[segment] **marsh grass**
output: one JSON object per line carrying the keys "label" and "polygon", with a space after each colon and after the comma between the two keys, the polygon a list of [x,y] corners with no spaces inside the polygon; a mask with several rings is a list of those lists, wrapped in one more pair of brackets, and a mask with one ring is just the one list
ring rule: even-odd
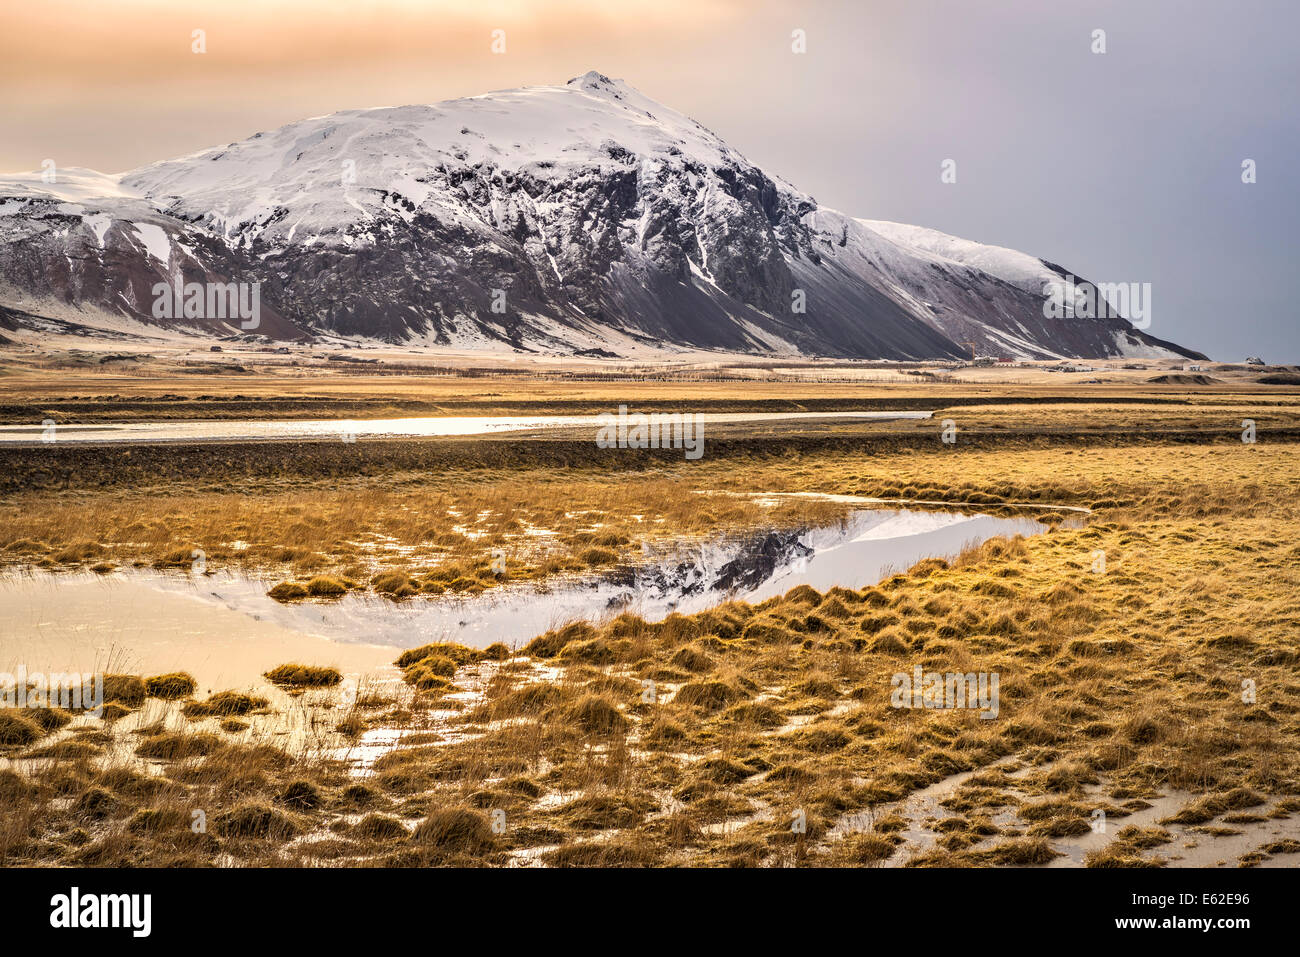
{"label": "marsh grass", "polygon": [[[702,476],[714,487],[813,488],[877,496],[1083,504],[1097,510],[1086,525],[969,548],[949,561],[925,561],[872,587],[819,593],[806,586],[756,605],[732,602],[696,615],[646,622],[633,615],[559,625],[513,655],[438,642],[399,657],[407,682],[399,696],[361,689],[347,712],[330,714],[328,726],[409,728],[361,780],[329,749],[289,754],[254,728],[228,734],[170,726],[134,737],[131,760],[147,762],[157,790],[148,794],[111,751],[69,750],[0,773],[0,793],[10,808],[0,829],[0,861],[47,864],[281,863],[498,864],[527,859],[558,866],[695,864],[786,865],[1041,866],[1102,807],[1121,818],[1127,804],[1177,788],[1195,796],[1166,823],[1216,828],[1231,815],[1268,815],[1298,794],[1294,595],[1300,592],[1300,477],[1292,467],[1296,446],[1150,446],[1139,458],[1123,447],[865,456],[850,453],[718,470]],[[572,539],[572,548],[633,549],[647,519],[673,529],[687,496],[683,479],[640,477],[618,483],[576,479],[572,532],[627,535],[626,545]],[[987,721],[971,710],[891,708],[892,677],[917,665],[939,672],[997,672],[1001,677],[1000,715]],[[554,487],[505,493],[506,482],[457,493],[414,479],[406,489],[469,516],[535,501],[529,521],[555,519]],[[899,801],[966,771],[975,775],[945,797],[930,851],[909,855]],[[1122,830],[1089,866],[1157,865],[1163,825]],[[17,756],[66,729],[0,710],[0,747]],[[226,691],[180,706],[185,718],[241,718],[268,706],[254,696]],[[689,497],[694,530],[757,518],[748,505]],[[345,537],[300,510],[302,547],[323,556]],[[46,555],[59,538],[47,527],[22,529],[9,554]],[[140,708],[151,683],[118,675],[113,692],[122,708]],[[447,546],[463,579],[492,539]],[[421,589],[430,576],[412,559],[384,587]],[[393,503],[352,489],[336,493],[351,515],[372,496],[381,517]],[[189,831],[194,809],[208,813],[207,833]],[[1241,675],[1254,678],[1258,700],[1243,701]],[[1106,574],[1089,570],[1095,550],[1107,553]],[[847,830],[836,823],[866,814],[871,826]],[[113,534],[85,534],[81,541],[114,542]],[[504,812],[504,831],[492,831],[493,812]],[[807,830],[789,827],[798,811]]]}
{"label": "marsh grass", "polygon": [[298,689],[331,687],[339,685],[343,679],[342,673],[337,668],[304,665],[295,663],[281,665],[265,673],[264,677],[273,684],[283,688]]}

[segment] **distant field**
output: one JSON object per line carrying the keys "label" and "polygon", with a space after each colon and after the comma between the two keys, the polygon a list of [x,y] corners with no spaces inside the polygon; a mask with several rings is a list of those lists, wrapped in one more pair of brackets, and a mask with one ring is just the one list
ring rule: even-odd
{"label": "distant field", "polygon": [[[396,348],[337,354],[374,359],[373,365],[326,361],[328,347],[314,352],[296,345],[291,356],[272,356],[266,350],[212,354],[168,344],[151,352],[110,353],[111,343],[75,342],[51,351],[0,350],[0,422],[24,422],[46,413],[58,421],[101,421],[132,418],[323,417],[604,411],[618,404],[723,411],[759,408],[778,410],[901,407],[927,409],[978,402],[1198,402],[1219,395],[1295,401],[1300,385],[1260,384],[1265,369],[1228,364],[1209,369],[1204,386],[1151,380],[1183,377],[1178,363],[1154,360],[1141,369],[1125,369],[1123,360],[1105,360],[1092,372],[1050,372],[1053,362],[997,367],[960,367],[930,363],[890,366],[817,360],[778,360],[696,355],[650,363],[481,356],[431,356],[415,361]],[[1293,375],[1292,367],[1269,367],[1275,377]]]}
{"label": "distant field", "polygon": [[[1199,445],[1239,446],[1243,420],[1253,420],[1263,442],[1300,440],[1300,397],[1250,391],[1097,397],[1085,394],[985,396],[953,388],[944,393],[798,385],[575,384],[543,381],[502,394],[472,385],[407,381],[413,391],[427,384],[437,397],[392,399],[146,399],[63,402],[77,411],[46,413],[70,421],[207,416],[209,404],[229,415],[289,415],[279,402],[303,415],[507,414],[525,409],[561,413],[613,411],[621,402],[633,408],[693,411],[803,411],[890,407],[934,409],[932,419],[878,423],[827,422],[715,427],[706,434],[704,458],[688,462],[675,450],[600,450],[581,429],[540,435],[339,441],[280,441],[98,447],[59,443],[0,449],[0,513],[11,538],[43,542],[52,552],[91,548],[99,561],[154,564],[199,547],[212,559],[300,574],[323,570],[361,583],[391,556],[357,543],[372,539],[421,550],[425,561],[456,561],[479,567],[524,524],[556,531],[551,550],[517,571],[532,577],[588,566],[590,515],[599,515],[603,538],[622,556],[640,548],[629,515],[649,515],[661,535],[706,535],[747,528],[772,516],[737,502],[715,515],[689,494],[694,489],[846,491],[842,476],[886,460],[933,472],[897,486],[924,488],[930,499],[995,505],[1010,493],[992,494],[962,475],[974,455],[989,463],[1043,456],[1039,490],[1022,481],[1021,500],[1048,500],[1042,489],[1058,487],[1052,459],[1089,448]],[[453,531],[447,513],[492,516],[470,539]],[[956,444],[940,441],[947,421],[956,425]],[[790,523],[813,506],[786,506]],[[938,480],[953,462],[962,481]],[[1088,504],[1063,491],[1056,493],[1062,504]],[[253,544],[236,554],[227,545],[236,539]]]}
{"label": "distant field", "polygon": [[262,375],[239,379],[198,377],[164,379],[71,373],[55,377],[18,372],[0,376],[0,424],[81,423],[183,419],[368,419],[450,415],[599,414],[626,405],[632,411],[793,412],[903,409],[954,413],[969,427],[1033,429],[1086,428],[1194,428],[1248,413],[1276,428],[1291,425],[1300,402],[1300,386],[1262,386],[1249,381],[1193,388],[1120,381],[1092,385],[1041,372],[1035,384],[1003,387],[930,382],[889,385],[791,382],[571,381],[546,377],[366,377]]}

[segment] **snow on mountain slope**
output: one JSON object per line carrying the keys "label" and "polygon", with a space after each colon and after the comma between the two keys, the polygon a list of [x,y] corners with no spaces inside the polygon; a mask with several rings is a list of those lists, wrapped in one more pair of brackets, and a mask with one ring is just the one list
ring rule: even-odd
{"label": "snow on mountain slope", "polygon": [[1120,321],[1047,320],[1039,281],[1051,268],[1030,256],[898,224],[851,219],[756,168],[704,127],[618,81],[590,72],[563,85],[504,91],[431,105],[355,110],[308,119],[234,143],[111,177],[89,171],[63,171],[54,187],[23,177],[0,177],[0,279],[21,290],[48,289],[65,302],[90,304],[146,319],[149,279],[256,282],[276,317],[270,335],[304,335],[313,331],[450,345],[501,344],[522,350],[626,349],[632,343],[757,352],[804,353],[901,359],[961,357],[972,339],[981,351],[1031,357],[1122,354],[1126,348],[1165,349]]}
{"label": "snow on mountain slope", "polygon": [[112,199],[135,200],[141,199],[140,195],[123,189],[118,177],[83,168],[74,167],[26,173],[4,174],[5,195],[16,198],[26,197],[56,200],[73,203],[108,200]]}
{"label": "snow on mountain slope", "polygon": [[[897,276],[916,273],[905,260],[954,275],[954,283],[940,285],[932,298],[945,303],[947,307],[931,307],[934,322],[947,334],[960,342],[973,341],[990,352],[1036,357],[1117,355],[1150,358],[1178,356],[1205,357],[1136,330],[1128,320],[1113,318],[1083,319],[1084,313],[1062,320],[1048,319],[1041,310],[1048,290],[1083,282],[1059,266],[1010,248],[973,242],[923,227],[883,221],[857,220],[862,226],[903,250],[903,262],[895,260],[891,271]],[[1017,309],[1014,314],[992,315],[976,301],[953,301],[949,293],[967,283],[978,283],[981,276],[1006,283],[1025,293],[1039,311],[1027,315]],[[999,297],[983,294],[979,297],[989,304]],[[1075,303],[1082,303],[1082,292],[1076,288]]]}
{"label": "snow on mountain slope", "polygon": [[[647,174],[681,156],[710,168],[740,160],[717,137],[682,115],[652,102],[621,82],[589,74],[563,86],[506,91],[434,104],[346,111],[296,122],[235,144],[148,166],[122,176],[123,183],[184,214],[210,214],[243,242],[257,237],[302,243],[321,236],[337,241],[341,227],[392,214],[413,213],[404,200],[419,208],[437,204],[452,213],[465,202],[464,180],[447,171],[488,168],[557,184],[595,170],[623,171],[630,156],[648,158]],[[508,202],[489,208],[497,218],[509,215]],[[545,202],[525,204],[545,215]]]}
{"label": "snow on mountain slope", "polygon": [[[975,345],[978,354],[1040,359],[1080,356],[1204,357],[1136,329],[1126,319],[1106,316],[1088,318],[1085,311],[1065,318],[1051,318],[1044,309],[1047,290],[1061,285],[1068,275],[1060,266],[1008,248],[977,243],[930,229],[889,222],[847,218],[833,211],[820,210],[808,219],[831,255],[857,257],[854,272],[871,279],[956,342]],[[1081,287],[1076,288],[1076,303],[1083,303]]]}
{"label": "snow on mountain slope", "polygon": [[928,228],[884,221],[858,220],[863,226],[898,246],[916,253],[927,253],[937,258],[971,267],[1037,295],[1041,294],[1043,284],[1060,278],[1060,274],[1036,257],[1008,248],[982,244],[959,238]]}

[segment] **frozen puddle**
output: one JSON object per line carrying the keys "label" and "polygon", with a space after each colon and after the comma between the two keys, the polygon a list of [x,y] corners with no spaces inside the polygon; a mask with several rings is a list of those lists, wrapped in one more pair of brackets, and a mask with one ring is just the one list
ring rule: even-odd
{"label": "frozen puddle", "polygon": [[[230,420],[89,424],[59,424],[52,433],[40,425],[0,425],[0,444],[33,444],[47,442],[131,443],[173,441],[222,441],[332,438],[467,436],[566,429],[591,429],[594,436],[607,417],[599,415],[539,416],[455,417],[424,417],[366,420]],[[931,418],[932,412],[908,411],[865,411],[853,412],[732,413],[694,413],[694,420],[706,429],[711,425],[736,425],[807,420],[882,421]]]}

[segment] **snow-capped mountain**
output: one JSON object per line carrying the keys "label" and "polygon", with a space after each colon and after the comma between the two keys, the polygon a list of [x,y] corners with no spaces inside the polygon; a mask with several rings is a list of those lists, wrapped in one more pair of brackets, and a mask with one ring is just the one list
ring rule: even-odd
{"label": "snow-capped mountain", "polygon": [[0,305],[20,292],[29,311],[31,296],[207,333],[238,331],[237,320],[157,315],[156,284],[243,283],[259,286],[262,334],[289,339],[324,333],[460,346],[488,345],[552,351],[599,349],[617,354],[636,344],[760,352],[908,359],[966,357],[970,341],[985,354],[1020,356],[1196,355],[1141,333],[1122,319],[1044,318],[1043,285],[1065,275],[1060,268],[1016,251],[972,243],[922,228],[850,218],[760,170],[699,124],[594,71],[561,86],[524,88],[430,105],[348,111],[302,121],[225,146],[113,176],[82,169],[0,177]]}

